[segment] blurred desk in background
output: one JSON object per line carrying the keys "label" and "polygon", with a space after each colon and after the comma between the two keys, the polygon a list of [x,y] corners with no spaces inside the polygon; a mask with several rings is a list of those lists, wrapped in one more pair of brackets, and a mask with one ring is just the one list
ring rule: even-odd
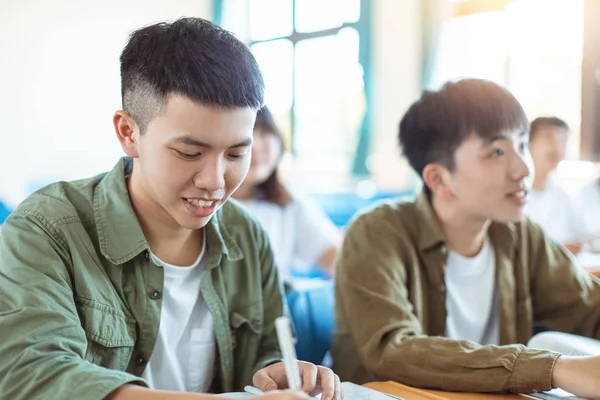
{"label": "blurred desk in background", "polygon": [[580,252],[576,257],[582,267],[587,271],[593,275],[600,278],[600,253],[594,252]]}

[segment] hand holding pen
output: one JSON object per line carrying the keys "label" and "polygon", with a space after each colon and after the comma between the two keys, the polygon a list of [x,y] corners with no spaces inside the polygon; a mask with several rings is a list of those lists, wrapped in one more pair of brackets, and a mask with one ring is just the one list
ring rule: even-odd
{"label": "hand holding pen", "polygon": [[290,327],[290,320],[286,317],[280,317],[275,321],[281,352],[284,359],[284,363],[276,363],[260,370],[253,377],[253,385],[263,392],[286,389],[298,390],[312,396],[322,393],[321,400],[341,400],[343,396],[339,377],[328,368],[297,360]]}

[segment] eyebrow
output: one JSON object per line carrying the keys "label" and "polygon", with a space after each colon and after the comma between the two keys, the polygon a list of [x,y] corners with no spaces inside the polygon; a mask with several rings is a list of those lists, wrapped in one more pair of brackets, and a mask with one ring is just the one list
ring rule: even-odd
{"label": "eyebrow", "polygon": [[[510,140],[510,138],[506,135],[502,134],[498,134],[490,137],[485,138],[483,141],[482,148],[484,148],[492,144],[497,141]],[[523,138],[529,135],[528,130],[524,130],[519,133],[519,138]]]}
{"label": "eyebrow", "polygon": [[[185,136],[180,136],[172,140],[172,142],[188,145],[200,147],[209,148],[209,149],[213,147],[211,144],[198,140],[188,135],[183,135]],[[247,147],[251,145],[253,141],[252,137],[230,146],[227,148],[232,148]]]}

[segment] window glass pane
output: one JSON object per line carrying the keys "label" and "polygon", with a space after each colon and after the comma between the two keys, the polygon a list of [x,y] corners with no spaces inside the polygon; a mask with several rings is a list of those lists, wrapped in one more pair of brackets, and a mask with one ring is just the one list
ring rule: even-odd
{"label": "window glass pane", "polygon": [[357,22],[360,16],[360,0],[296,0],[296,4],[295,8],[296,14],[295,26],[297,31],[302,32],[310,32],[338,27],[344,23]]}
{"label": "window glass pane", "polygon": [[251,40],[261,40],[286,36],[290,35],[293,30],[292,0],[250,0],[249,19],[249,32]]}
{"label": "window glass pane", "polygon": [[572,131],[568,137],[567,158],[574,158],[578,157],[581,108],[581,74],[583,50],[583,0],[522,0],[507,7],[506,11],[509,27],[510,49],[508,86],[522,104],[530,119],[540,116],[557,116],[567,121]]}
{"label": "window glass pane", "polygon": [[297,44],[296,53],[296,89],[294,147],[298,156],[306,158],[318,158],[322,163],[324,159],[334,168],[349,162],[356,149],[357,135],[365,110],[363,72],[358,60],[359,37],[355,29],[347,28],[342,30],[336,35],[302,41]]}
{"label": "window glass pane", "polygon": [[506,84],[506,74],[508,50],[508,39],[506,35],[506,18],[504,12],[490,12],[455,18],[445,23],[441,32],[437,55],[436,66],[432,79],[432,87],[437,88],[447,81],[468,77],[492,80],[502,85]]}
{"label": "window glass pane", "polygon": [[274,41],[258,43],[251,46],[251,49],[259,65],[265,81],[265,102],[279,122],[281,128],[289,139],[290,128],[289,121],[289,113],[291,109],[293,95],[292,91],[293,75],[293,47],[292,42],[286,39],[282,39]]}
{"label": "window glass pane", "polygon": [[251,49],[259,65],[265,81],[265,102],[274,110],[280,108],[290,109],[292,101],[293,52],[293,47],[292,42],[286,39],[282,39],[277,41],[257,43],[253,45]]}

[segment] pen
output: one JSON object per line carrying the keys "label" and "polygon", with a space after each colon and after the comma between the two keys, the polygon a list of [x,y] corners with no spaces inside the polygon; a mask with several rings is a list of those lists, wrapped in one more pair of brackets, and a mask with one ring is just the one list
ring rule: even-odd
{"label": "pen", "polygon": [[275,323],[280,349],[283,357],[284,366],[287,378],[289,390],[301,391],[302,384],[295,349],[291,332],[291,323],[288,317],[284,316],[276,318]]}

